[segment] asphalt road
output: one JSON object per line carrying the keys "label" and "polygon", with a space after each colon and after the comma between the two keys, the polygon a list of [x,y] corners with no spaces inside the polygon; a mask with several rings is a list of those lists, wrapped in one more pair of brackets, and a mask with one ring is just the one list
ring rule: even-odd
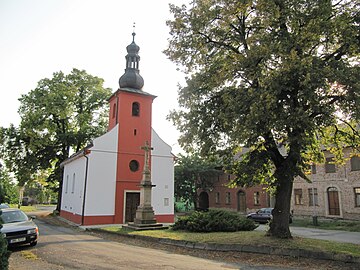
{"label": "asphalt road", "polygon": [[14,249],[10,259],[10,270],[23,270],[34,269],[38,270],[89,269],[103,270],[108,269],[144,269],[169,270],[174,269],[219,270],[230,269],[253,270],[268,270],[333,269],[355,269],[340,265],[329,262],[321,262],[310,260],[301,260],[262,255],[214,252],[210,256],[204,251],[197,250],[180,252],[173,247],[161,247],[144,243],[130,243],[125,240],[117,240],[87,233],[69,226],[61,226],[45,222],[41,219],[36,219],[40,232],[40,238],[37,246],[33,247],[26,246]]}
{"label": "asphalt road", "polygon": [[[312,228],[299,227],[295,227],[291,226],[290,230],[293,236],[297,236],[322,240],[326,240],[338,242],[347,243],[360,244],[360,233],[356,232],[352,232],[333,230],[327,230]],[[264,231],[268,229],[266,225],[260,225],[256,230]]]}
{"label": "asphalt road", "polygon": [[171,253],[166,251],[129,245],[108,240],[70,228],[48,224],[38,219],[36,221],[39,227],[40,237],[37,247],[22,247],[14,249],[10,259],[10,270],[47,269],[45,270],[70,269],[95,269],[99,270],[108,269],[155,269],[160,270],[164,269],[195,270],[218,270],[241,269],[245,270],[266,269],[270,270],[283,269],[297,269],[295,268],[290,268],[266,266],[261,266],[242,264],[234,264],[211,260],[185,255]]}

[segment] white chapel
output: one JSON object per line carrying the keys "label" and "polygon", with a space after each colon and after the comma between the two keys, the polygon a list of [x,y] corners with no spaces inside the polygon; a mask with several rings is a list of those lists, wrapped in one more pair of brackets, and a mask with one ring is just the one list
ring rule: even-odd
{"label": "white chapel", "polygon": [[140,185],[145,159],[145,154],[142,148],[148,142],[152,148],[149,162],[153,187],[151,191],[151,200],[155,218],[158,223],[174,223],[174,156],[169,145],[164,142],[152,128],[152,104],[155,96],[147,92],[143,91],[144,81],[139,72],[139,46],[134,42],[135,34],[133,32],[133,39],[131,44],[127,46],[126,64],[125,73],[120,77],[118,90],[113,93],[109,99],[109,120],[107,133],[95,139],[86,148],[70,157],[61,164],[64,169],[62,188],[60,216],[76,224],[84,226],[107,224],[125,224],[134,221],[136,211],[140,201]]}

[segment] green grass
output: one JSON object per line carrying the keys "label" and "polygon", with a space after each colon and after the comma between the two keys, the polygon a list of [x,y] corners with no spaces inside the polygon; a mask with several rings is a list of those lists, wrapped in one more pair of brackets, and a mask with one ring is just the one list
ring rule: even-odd
{"label": "green grass", "polygon": [[[25,212],[30,212],[37,211],[37,208],[34,206],[28,205],[30,206],[21,206],[20,209]],[[10,204],[10,207],[13,208],[18,208],[18,205],[16,204]]]}
{"label": "green grass", "polygon": [[308,250],[314,250],[318,251],[340,253],[360,257],[360,245],[345,243],[341,243],[330,241],[295,237],[292,239],[277,239],[265,236],[264,232],[253,231],[227,232],[199,233],[194,233],[182,231],[174,231],[170,229],[166,230],[133,231],[126,230],[118,227],[108,227],[102,229],[105,230],[121,234],[140,235],[159,238],[166,238],[176,240],[181,240],[194,242],[207,243],[230,244],[257,245],[260,246],[271,246],[281,248],[298,248]]}
{"label": "green grass", "polygon": [[338,230],[354,232],[360,232],[360,223],[359,221],[339,220],[334,220],[318,219],[318,226],[314,226],[312,218],[296,218],[291,225],[291,226],[302,227],[317,228],[319,229]]}

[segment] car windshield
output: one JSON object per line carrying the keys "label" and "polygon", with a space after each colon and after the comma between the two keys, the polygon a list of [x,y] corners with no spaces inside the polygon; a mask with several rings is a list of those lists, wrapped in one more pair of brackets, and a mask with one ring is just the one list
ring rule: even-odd
{"label": "car windshield", "polygon": [[3,212],[2,213],[0,217],[3,224],[18,222],[27,221],[28,219],[27,215],[21,211],[19,210],[15,211],[11,211]]}

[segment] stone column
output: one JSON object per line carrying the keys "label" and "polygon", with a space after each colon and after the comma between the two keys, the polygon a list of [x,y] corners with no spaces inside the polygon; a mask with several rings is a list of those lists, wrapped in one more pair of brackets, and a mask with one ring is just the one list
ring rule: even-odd
{"label": "stone column", "polygon": [[154,216],[154,212],[152,206],[151,197],[152,187],[156,186],[151,184],[151,172],[149,166],[150,151],[153,149],[146,140],[145,146],[141,147],[145,152],[143,175],[142,180],[140,184],[140,203],[137,209],[135,218],[134,223],[135,225],[156,224],[156,220]]}

